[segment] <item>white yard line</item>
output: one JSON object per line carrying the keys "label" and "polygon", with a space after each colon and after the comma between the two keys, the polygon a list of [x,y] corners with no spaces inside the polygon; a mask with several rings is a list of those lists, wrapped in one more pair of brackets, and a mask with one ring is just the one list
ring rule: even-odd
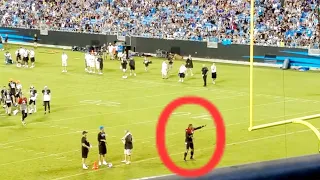
{"label": "white yard line", "polygon": [[[232,146],[237,145],[244,144],[252,142],[260,141],[270,139],[279,137],[284,136],[300,133],[311,131],[312,130],[302,130],[304,131],[299,131],[285,134],[281,134],[259,138],[243,141],[231,143],[226,144],[226,146]],[[54,180],[60,180],[65,179],[82,175],[90,173],[99,172],[97,171],[107,170],[106,168],[102,168],[94,171],[86,171],[82,173],[73,174],[73,175],[64,176],[59,178],[55,178]],[[152,157],[154,158],[149,158],[133,162],[130,164],[137,164],[148,161],[159,159],[159,157]],[[213,147],[210,147],[208,148],[197,149],[197,151],[213,150]],[[184,153],[185,152],[180,152],[178,153],[170,154],[170,156],[180,155]],[[116,167],[126,166],[128,165],[122,164],[118,165],[113,166]]]}

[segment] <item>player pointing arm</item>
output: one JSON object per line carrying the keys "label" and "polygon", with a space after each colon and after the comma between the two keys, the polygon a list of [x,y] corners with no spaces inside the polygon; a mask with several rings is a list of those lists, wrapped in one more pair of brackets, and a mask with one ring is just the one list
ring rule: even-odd
{"label": "player pointing arm", "polygon": [[191,149],[191,155],[190,159],[193,159],[194,152],[194,148],[193,137],[194,131],[195,131],[202,128],[206,126],[206,125],[201,126],[194,128],[192,124],[189,124],[188,128],[186,130],[185,138],[186,150],[184,154],[184,159],[186,162],[186,159],[189,149]]}

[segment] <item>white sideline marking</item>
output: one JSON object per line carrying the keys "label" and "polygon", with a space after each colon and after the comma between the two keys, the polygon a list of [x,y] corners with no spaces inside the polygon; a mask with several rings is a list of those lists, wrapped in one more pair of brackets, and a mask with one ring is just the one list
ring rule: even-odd
{"label": "white sideline marking", "polygon": [[[303,131],[298,131],[289,133],[279,134],[278,135],[268,136],[263,138],[259,138],[243,141],[231,143],[226,144],[226,146],[230,146],[243,144],[251,142],[259,141],[269,139],[275,138],[283,136],[290,135],[297,133],[301,133],[310,131],[312,130],[301,130]],[[74,175],[64,176],[59,178],[53,179],[55,180],[59,180],[73,177],[78,176],[85,174],[92,173],[103,170],[107,170],[104,168],[103,169],[99,169],[94,171],[87,171],[82,173],[72,174]],[[158,157],[152,157],[154,158],[149,158],[141,160],[134,162],[130,163],[133,164],[137,164],[142,162],[149,161],[160,158]],[[213,147],[208,147],[210,148],[206,148],[198,149],[197,151],[213,150]],[[171,154],[169,155],[172,156],[183,154],[185,152],[181,152],[177,153]],[[116,167],[126,166],[125,164],[122,164],[118,165],[113,166]]]}

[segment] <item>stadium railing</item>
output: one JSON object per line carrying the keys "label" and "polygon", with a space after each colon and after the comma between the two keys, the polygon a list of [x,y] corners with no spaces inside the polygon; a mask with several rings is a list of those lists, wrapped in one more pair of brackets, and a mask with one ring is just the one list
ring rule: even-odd
{"label": "stadium railing", "polygon": [[197,180],[320,180],[320,155],[310,155],[308,156],[298,157],[264,162],[248,164],[244,165],[234,166],[219,168],[206,175],[202,177],[192,178],[186,178],[180,177],[176,175],[169,175],[157,177],[152,177],[140,178],[140,180],[146,179],[159,180]]}

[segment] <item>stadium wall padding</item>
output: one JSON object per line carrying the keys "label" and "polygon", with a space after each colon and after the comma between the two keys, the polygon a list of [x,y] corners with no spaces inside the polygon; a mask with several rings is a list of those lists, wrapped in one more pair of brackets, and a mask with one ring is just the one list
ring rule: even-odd
{"label": "stadium wall padding", "polygon": [[[249,45],[238,45],[234,44],[230,45],[226,45],[218,44],[218,48],[207,48],[207,42],[202,42],[179,40],[171,40],[136,37],[126,37],[126,43],[132,46],[132,49],[137,52],[154,53],[159,49],[169,51],[173,51],[184,56],[191,55],[195,57],[202,58],[219,59],[239,61],[249,61]],[[41,36],[39,30],[12,28],[0,28],[0,34],[1,32],[3,37],[5,33],[9,35],[9,42],[10,40],[10,36],[16,40],[20,37],[23,42],[31,42],[30,37],[37,33],[39,39],[39,43],[44,44],[67,46],[76,46],[97,45],[101,45],[105,43],[113,42],[117,40],[117,36],[113,35],[91,34],[69,32],[53,31],[49,31],[49,36]],[[254,51],[254,58],[255,62],[265,62],[265,56],[277,56],[273,59],[281,62],[282,61],[287,58],[296,63],[320,64],[320,57],[312,56],[308,56],[308,49],[303,49],[279,47],[255,46]]]}
{"label": "stadium wall padding", "polygon": [[170,175],[161,177],[149,178],[152,180],[320,180],[320,155],[312,155],[292,158],[263,162],[244,165],[234,166],[222,168],[219,168],[206,175],[202,177],[194,178],[185,178],[174,175]]}

